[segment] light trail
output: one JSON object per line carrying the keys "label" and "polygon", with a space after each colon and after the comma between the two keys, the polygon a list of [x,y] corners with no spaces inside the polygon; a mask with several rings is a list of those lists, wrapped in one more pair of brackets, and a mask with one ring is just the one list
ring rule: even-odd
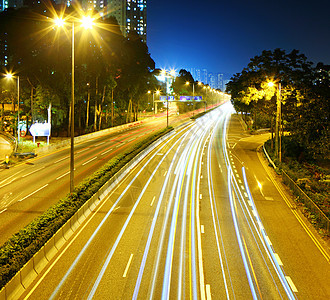
{"label": "light trail", "polygon": [[[163,185],[159,198],[154,215],[149,233],[142,260],[139,271],[134,291],[132,299],[137,299],[142,279],[143,274],[145,267],[152,239],[158,217],[165,193],[167,187],[167,183],[169,180],[172,168],[173,168],[176,157],[178,156],[179,150],[187,133],[181,138],[181,143],[180,143],[176,152],[175,153],[169,168],[169,172],[168,172]],[[156,270],[154,273],[154,275],[158,274],[157,270],[158,270],[160,258],[160,251],[158,251],[157,259],[155,265]],[[154,277],[151,286],[150,298],[154,297],[153,296],[155,285],[156,280],[155,275]],[[160,246],[162,246],[164,239],[165,232],[163,231],[160,236]],[[173,199],[174,189],[172,189],[170,199]],[[178,178],[176,176],[174,185],[172,186],[176,186]],[[167,213],[165,219],[166,220],[168,219],[169,213]],[[169,207],[171,204],[169,202]]]}
{"label": "light trail", "polygon": [[[85,252],[89,247],[91,243],[94,239],[104,224],[111,214],[115,209],[120,201],[136,179],[136,175],[132,180],[126,187],[123,192],[118,198],[111,208],[102,220],[101,222],[95,230],[92,235],[86,243],[83,248],[78,255],[67,271],[60,282],[57,286],[52,294],[49,299],[54,299],[61,288],[68,278],[71,273],[82,257]],[[144,166],[140,171],[139,174],[140,174],[156,154],[155,154],[153,155],[152,155]],[[167,145],[171,140],[171,137],[169,140],[162,145],[161,149]],[[172,138],[174,138],[173,134]]]}
{"label": "light trail", "polygon": [[[214,228],[217,247],[223,280],[225,288],[226,294],[227,299],[230,299],[227,281],[224,264],[224,260],[226,264],[227,270],[229,271],[228,263],[226,258],[226,254],[224,244],[222,237],[220,224],[219,217],[217,212],[218,210],[216,207],[214,187],[212,171],[211,172],[212,160],[211,155],[212,145],[215,138],[215,129],[214,129],[211,137],[211,141],[210,145],[208,149],[207,170],[208,178],[208,186],[210,202],[212,215],[213,226]],[[231,283],[230,273],[229,274],[229,279],[233,290],[232,281]],[[222,256],[221,250],[221,246],[224,253],[224,258]],[[215,127],[219,126],[220,119]],[[221,245],[220,247],[220,241]],[[233,291],[234,294],[234,290]]]}

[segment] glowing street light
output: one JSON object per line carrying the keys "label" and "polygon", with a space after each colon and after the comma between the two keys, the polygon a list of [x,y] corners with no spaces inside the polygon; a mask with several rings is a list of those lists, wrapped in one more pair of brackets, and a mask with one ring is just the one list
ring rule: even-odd
{"label": "glowing street light", "polygon": [[[75,32],[75,22],[73,18],[70,22],[72,27],[72,38],[71,36],[72,41],[71,43],[72,51],[71,58],[72,56],[71,65],[71,103],[70,132],[71,132],[70,137],[70,192],[72,193],[74,189],[74,77],[75,55],[74,38]],[[94,23],[93,22],[94,19],[89,16],[85,16],[80,21],[83,28],[87,29],[91,29]],[[59,27],[63,27],[66,23],[63,18],[56,18],[54,21],[55,25]]]}

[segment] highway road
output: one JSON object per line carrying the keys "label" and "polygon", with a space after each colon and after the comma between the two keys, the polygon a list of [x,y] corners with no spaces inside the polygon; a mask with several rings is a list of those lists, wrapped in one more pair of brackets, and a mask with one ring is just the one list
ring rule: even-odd
{"label": "highway road", "polygon": [[[56,203],[69,192],[69,174],[70,148],[65,148],[60,150],[43,155],[30,159],[23,163],[7,169],[0,169],[0,244],[3,244],[7,239],[26,225],[52,205]],[[166,126],[166,120],[162,117],[149,122],[143,122],[139,125],[119,130],[115,133],[107,134],[75,144],[75,183],[76,185],[85,178],[92,174],[112,158],[152,134]]]}
{"label": "highway road", "polygon": [[[278,191],[266,170],[253,146],[260,144],[259,137],[249,143],[250,147],[241,147],[250,137],[246,135],[235,117],[230,118],[232,111],[231,104],[226,104],[193,122],[172,132],[166,140],[152,150],[136,168],[129,173],[103,201],[27,291],[21,299],[175,299],[329,299],[329,257],[323,246],[312,239],[313,231],[308,232]],[[269,181],[269,187],[260,188],[260,182]],[[251,156],[254,151],[255,159],[243,157]],[[277,213],[270,205],[276,205]]]}

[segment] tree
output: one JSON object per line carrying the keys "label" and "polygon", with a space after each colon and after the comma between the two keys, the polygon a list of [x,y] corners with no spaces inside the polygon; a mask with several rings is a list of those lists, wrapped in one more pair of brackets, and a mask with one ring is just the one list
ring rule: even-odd
{"label": "tree", "polygon": [[[255,56],[241,73],[235,74],[231,79],[227,86],[227,90],[231,93],[233,105],[237,111],[242,111],[251,113],[256,121],[257,116],[264,115],[269,119],[272,128],[273,121],[275,114],[275,104],[277,88],[277,84],[281,82],[282,116],[283,126],[301,145],[304,149],[308,149],[312,151],[314,156],[322,153],[329,152],[329,147],[325,145],[329,141],[328,131],[329,91],[329,72],[325,66],[320,64],[314,69],[313,63],[308,61],[305,55],[299,53],[297,49],[287,54],[284,50],[276,49],[273,51],[263,51],[260,56]],[[276,83],[275,87],[269,87],[267,83],[271,81]]]}

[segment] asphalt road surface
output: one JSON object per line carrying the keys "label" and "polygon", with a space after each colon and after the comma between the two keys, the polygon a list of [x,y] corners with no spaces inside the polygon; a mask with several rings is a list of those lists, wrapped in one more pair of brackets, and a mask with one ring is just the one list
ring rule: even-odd
{"label": "asphalt road surface", "polygon": [[26,299],[213,299],[329,299],[329,257],[324,247],[313,238],[313,231],[307,231],[300,216],[296,215],[275,186],[268,169],[263,163],[256,150],[260,137],[250,137],[245,134],[235,115],[230,119],[232,109],[229,103],[190,123],[173,131],[165,141],[153,149],[135,169],[131,171],[103,201],[21,298]]}
{"label": "asphalt road surface", "polygon": [[[0,169],[0,244],[2,244],[11,236],[33,220],[51,206],[56,203],[69,192],[69,172],[70,148],[66,148],[32,159],[30,159],[23,163],[10,168],[10,169]],[[166,125],[166,119],[162,118],[158,118],[151,122],[144,122],[137,126],[121,130],[111,134],[105,134],[99,137],[75,144],[75,171],[74,173],[76,185],[85,178],[91,175],[111,159],[148,136],[165,127]]]}

